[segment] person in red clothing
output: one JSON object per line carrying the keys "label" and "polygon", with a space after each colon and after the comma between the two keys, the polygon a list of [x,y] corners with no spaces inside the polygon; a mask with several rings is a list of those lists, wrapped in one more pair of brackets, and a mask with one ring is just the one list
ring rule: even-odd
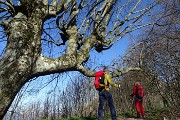
{"label": "person in red clothing", "polygon": [[140,118],[140,112],[143,118],[145,113],[144,112],[143,103],[144,91],[142,85],[138,82],[137,81],[134,85],[132,94],[129,96],[134,97],[135,105],[137,113],[137,118]]}

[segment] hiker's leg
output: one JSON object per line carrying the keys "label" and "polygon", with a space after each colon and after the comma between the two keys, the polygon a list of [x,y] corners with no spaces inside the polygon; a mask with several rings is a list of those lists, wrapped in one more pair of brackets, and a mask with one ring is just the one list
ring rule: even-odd
{"label": "hiker's leg", "polygon": [[137,101],[136,100],[135,105],[137,113],[137,117],[140,117],[140,108],[139,103],[141,102]]}
{"label": "hiker's leg", "polygon": [[102,120],[103,116],[103,110],[105,97],[103,96],[103,92],[100,92],[99,95],[99,101],[98,114],[98,120]]}
{"label": "hiker's leg", "polygon": [[106,94],[106,98],[108,102],[108,104],[110,108],[112,120],[116,120],[116,113],[113,100],[111,93],[107,91]]}
{"label": "hiker's leg", "polygon": [[144,117],[145,112],[144,114],[143,102],[139,102],[140,109],[141,111],[142,117]]}

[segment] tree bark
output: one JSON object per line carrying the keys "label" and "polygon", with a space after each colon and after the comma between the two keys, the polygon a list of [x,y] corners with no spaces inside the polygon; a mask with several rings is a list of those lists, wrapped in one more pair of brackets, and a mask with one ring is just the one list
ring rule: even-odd
{"label": "tree bark", "polygon": [[0,119],[2,119],[14,99],[16,95],[22,87],[31,77],[34,64],[38,57],[41,51],[41,42],[40,40],[42,32],[42,25],[43,21],[40,17],[38,13],[32,17],[27,18],[27,16],[19,12],[11,21],[7,27],[7,32],[8,40],[5,53],[0,63],[1,68],[0,69]]}

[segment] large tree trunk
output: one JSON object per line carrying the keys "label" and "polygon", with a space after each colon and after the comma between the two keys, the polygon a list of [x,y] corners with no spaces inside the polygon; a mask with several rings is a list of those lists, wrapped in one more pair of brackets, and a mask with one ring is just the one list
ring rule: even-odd
{"label": "large tree trunk", "polygon": [[22,87],[31,77],[31,75],[34,65],[33,63],[35,63],[40,53],[41,49],[41,41],[40,41],[42,29],[42,18],[38,17],[38,13],[36,16],[27,18],[27,16],[21,13],[18,13],[11,21],[10,23],[6,29],[8,38],[8,42],[7,44],[5,53],[0,63],[1,68],[0,69],[0,119],[4,119],[3,118],[15,97],[18,92]]}

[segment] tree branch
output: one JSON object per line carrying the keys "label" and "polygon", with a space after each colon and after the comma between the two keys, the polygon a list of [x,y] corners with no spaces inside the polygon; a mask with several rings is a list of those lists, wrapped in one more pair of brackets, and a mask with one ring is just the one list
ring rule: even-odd
{"label": "tree branch", "polygon": [[43,0],[43,4],[49,7],[46,8],[47,13],[46,11],[47,16],[46,14],[46,19],[48,19],[52,17],[56,17],[56,15],[60,14],[62,12],[66,9],[68,8],[68,4],[72,1],[70,0],[68,0],[64,1],[66,0],[61,0],[58,4],[58,0],[53,0],[49,6],[48,1],[49,0]]}
{"label": "tree branch", "polygon": [[4,26],[2,27],[7,28],[9,24],[10,20],[5,20],[1,22],[0,21],[0,26]]}
{"label": "tree branch", "polygon": [[60,46],[62,44],[60,43],[59,43],[53,40],[54,39],[49,40],[45,39],[40,39],[54,44],[57,46]]}
{"label": "tree branch", "polygon": [[86,69],[83,65],[79,64],[76,66],[77,71],[81,72],[83,75],[90,77],[95,77],[95,71],[93,71]]}
{"label": "tree branch", "polygon": [[[12,2],[7,2],[0,0],[0,4],[1,3],[5,5],[10,8],[11,11],[8,10],[8,13],[9,11],[11,15],[15,14],[15,10],[12,4],[10,3]],[[10,0],[8,0],[8,1],[9,1]]]}
{"label": "tree branch", "polygon": [[102,7],[97,11],[94,23],[94,27],[95,31],[104,32],[102,31],[101,31],[101,27],[103,27],[103,25],[101,23],[107,15],[107,19],[108,17],[108,13],[110,13],[112,9],[114,2],[115,1],[111,0],[109,1],[105,1]]}
{"label": "tree branch", "polygon": [[90,37],[85,38],[84,42],[85,40],[84,44],[80,50],[77,54],[77,62],[78,64],[82,64],[83,62],[87,61],[90,55],[89,53],[90,51],[96,43],[96,37],[93,35],[88,36]]}
{"label": "tree branch", "polygon": [[[111,73],[112,77],[118,77],[126,74],[131,71],[142,71],[142,69],[138,67],[136,68],[126,68],[120,71],[120,70],[117,72],[113,72]],[[97,71],[92,71],[85,68],[83,65],[79,64],[76,66],[77,71],[81,72],[83,75],[90,77],[95,77],[95,72]]]}
{"label": "tree branch", "polygon": [[67,44],[66,54],[70,54],[68,55],[75,53],[76,53],[77,47],[76,48],[77,43],[76,45],[77,41],[78,37],[77,39],[78,35],[78,34],[76,26],[73,26],[67,30],[67,32],[69,36],[68,45]]}
{"label": "tree branch", "polygon": [[[138,29],[140,29],[149,25],[155,24],[153,23],[149,23],[142,25],[140,25],[136,27],[133,26],[139,19],[143,17],[145,13],[146,13],[156,5],[160,2],[159,1],[154,3],[150,6],[141,10],[135,11],[135,10],[141,1],[142,0],[138,0],[138,2],[136,4],[129,12],[124,18],[124,19],[120,21],[118,15],[120,14],[118,14],[114,25],[110,31],[106,36],[109,34],[111,36],[107,37],[110,38],[111,42],[111,44],[113,44],[119,40],[125,35],[129,33]],[[120,30],[125,23],[129,22],[132,21],[132,23],[127,25],[128,26],[125,26],[123,30]],[[132,18],[129,17],[134,14],[136,14],[140,13],[139,15],[134,15],[134,17]],[[128,4],[129,4],[130,0],[128,3],[122,6],[122,8]],[[114,39],[117,38],[116,40]],[[117,37],[118,35],[118,39]]]}
{"label": "tree branch", "polygon": [[112,77],[118,77],[126,74],[131,71],[142,71],[142,69],[138,67],[133,68],[129,67],[130,68],[125,68],[122,70],[118,70],[118,72],[112,72]]}
{"label": "tree branch", "polygon": [[31,77],[33,77],[47,75],[55,73],[61,73],[67,71],[73,71],[75,70],[76,62],[76,56],[75,54],[73,55],[62,55],[61,57],[57,58],[48,58],[42,55],[39,56],[35,64],[35,66],[33,70],[32,70],[33,72]]}

